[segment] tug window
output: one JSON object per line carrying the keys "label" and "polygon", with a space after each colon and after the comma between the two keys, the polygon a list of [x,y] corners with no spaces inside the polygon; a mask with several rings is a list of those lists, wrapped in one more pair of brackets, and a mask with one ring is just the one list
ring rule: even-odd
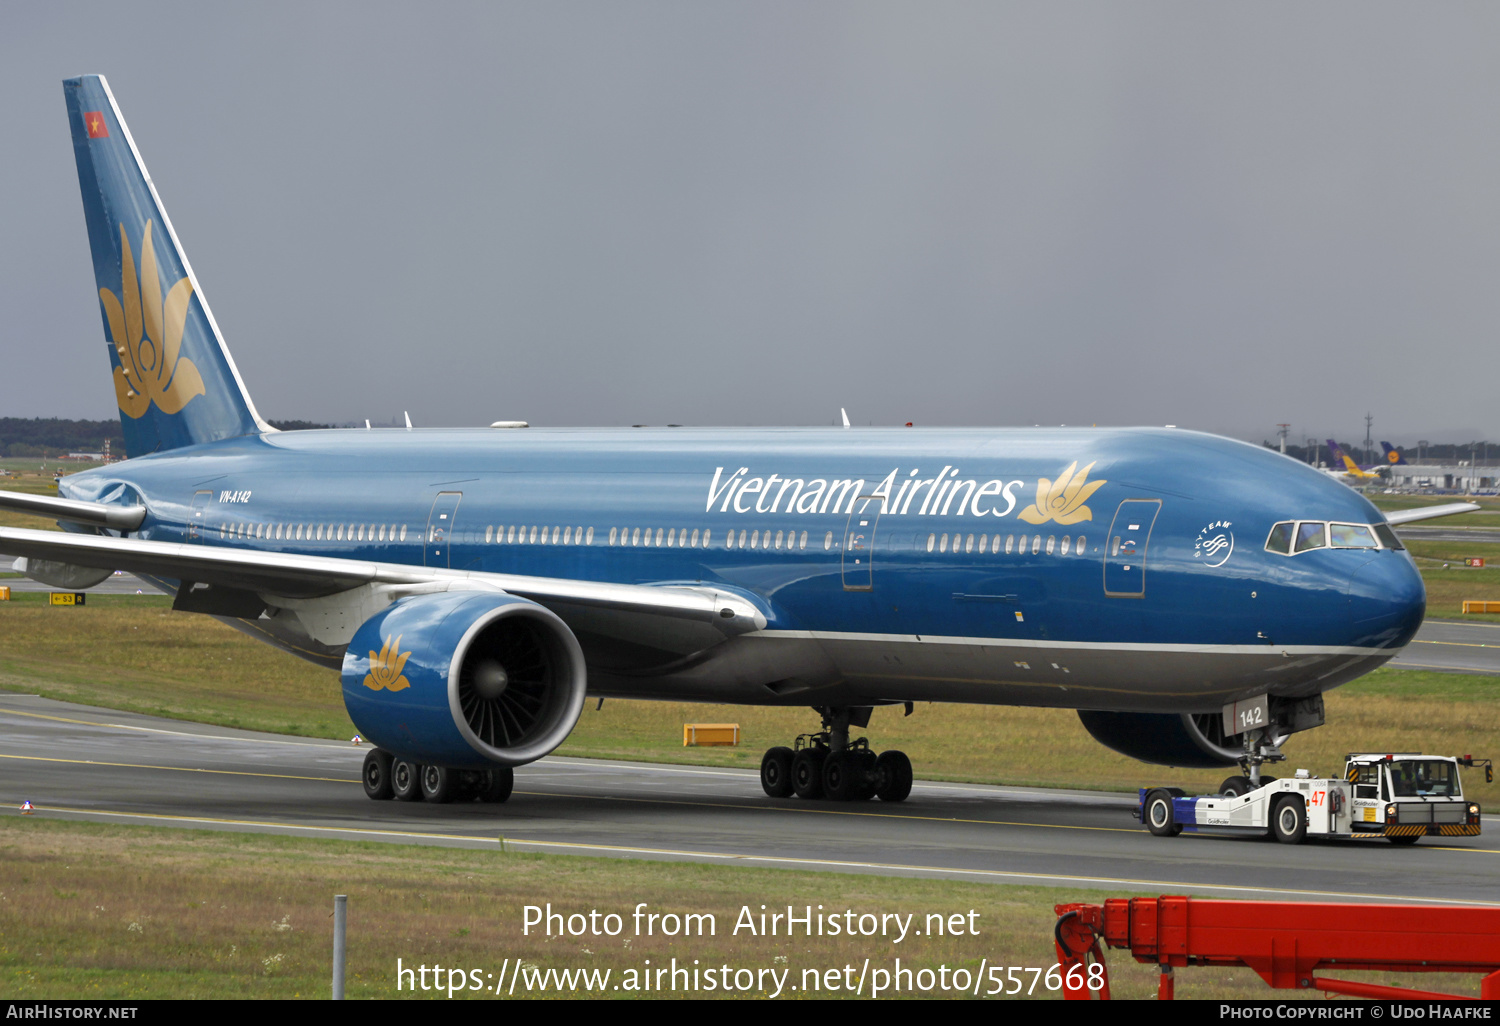
{"label": "tug window", "polygon": [[1326,547],[1327,543],[1326,534],[1326,525],[1320,522],[1314,523],[1305,522],[1298,525],[1295,549],[1297,553],[1317,548]]}

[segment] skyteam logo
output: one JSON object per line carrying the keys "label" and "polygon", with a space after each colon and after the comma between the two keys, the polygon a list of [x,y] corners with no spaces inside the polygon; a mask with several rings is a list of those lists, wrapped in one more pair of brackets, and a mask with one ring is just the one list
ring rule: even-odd
{"label": "skyteam logo", "polygon": [[1230,521],[1215,521],[1200,531],[1194,545],[1194,558],[1202,561],[1203,565],[1210,567],[1217,567],[1223,565],[1233,555],[1234,537],[1230,529],[1232,525]]}

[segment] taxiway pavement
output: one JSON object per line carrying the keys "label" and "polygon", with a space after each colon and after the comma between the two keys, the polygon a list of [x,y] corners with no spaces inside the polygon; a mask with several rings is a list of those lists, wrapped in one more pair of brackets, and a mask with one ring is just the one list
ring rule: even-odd
{"label": "taxiway pavement", "polygon": [[[37,817],[479,848],[511,850],[1058,886],[1136,894],[1187,893],[1233,897],[1350,901],[1433,901],[1500,904],[1500,846],[1493,837],[1433,839],[1402,849],[1380,840],[1315,842],[1295,847],[1244,837],[1153,837],[1132,818],[1133,795],[919,782],[906,803],[831,803],[767,799],[752,771],[550,757],[516,771],[516,795],[504,805],[373,802],[363,796],[358,770],[367,749],[343,743],[230,730],[13,695],[0,696],[0,814],[15,816],[23,799],[34,803]],[[1142,783],[1169,783],[1171,771],[1142,766]]]}

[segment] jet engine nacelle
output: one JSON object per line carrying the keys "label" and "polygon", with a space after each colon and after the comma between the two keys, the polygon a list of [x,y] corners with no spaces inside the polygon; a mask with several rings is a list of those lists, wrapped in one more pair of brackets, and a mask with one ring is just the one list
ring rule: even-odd
{"label": "jet engine nacelle", "polygon": [[1206,768],[1236,765],[1244,753],[1242,747],[1225,745],[1219,714],[1167,714],[1133,713],[1080,710],[1079,717],[1090,734],[1099,742],[1117,752],[1145,762],[1184,768]]}
{"label": "jet engine nacelle", "polygon": [[584,657],[574,634],[553,612],[531,601],[504,594],[453,592],[407,598],[365,621],[347,647],[341,672],[346,710],[364,738],[397,756],[418,763],[473,769],[529,763],[551,752],[566,738],[578,719],[587,689]]}

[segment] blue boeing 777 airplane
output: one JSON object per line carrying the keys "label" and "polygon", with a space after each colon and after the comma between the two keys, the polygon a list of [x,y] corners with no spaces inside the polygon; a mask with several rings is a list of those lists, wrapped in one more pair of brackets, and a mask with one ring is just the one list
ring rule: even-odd
{"label": "blue boeing 777 airplane", "polygon": [[[174,608],[213,616],[286,651],[340,671],[348,712],[376,748],[364,765],[370,798],[505,800],[515,767],[549,754],[569,735],[587,695],[811,707],[822,729],[764,754],[761,782],[771,796],[904,799],[912,786],[911,761],[852,737],[877,705],[930,701],[1071,707],[1100,742],[1134,757],[1177,766],[1258,765],[1288,733],[1323,722],[1321,694],[1386,662],[1411,640],[1425,613],[1424,584],[1389,523],[1472,508],[1465,504],[1385,517],[1363,497],[1307,466],[1262,448],[1192,431],[1146,429],[354,430],[276,432],[258,416],[105,79],[89,75],[64,84],[110,366],[130,459],[64,478],[57,498],[0,493],[0,507],[56,518],[64,533],[0,528],[0,544],[31,577],[67,588],[89,587],[117,569],[141,574],[174,598]],[[1261,712],[1225,724],[1229,704]]]}

